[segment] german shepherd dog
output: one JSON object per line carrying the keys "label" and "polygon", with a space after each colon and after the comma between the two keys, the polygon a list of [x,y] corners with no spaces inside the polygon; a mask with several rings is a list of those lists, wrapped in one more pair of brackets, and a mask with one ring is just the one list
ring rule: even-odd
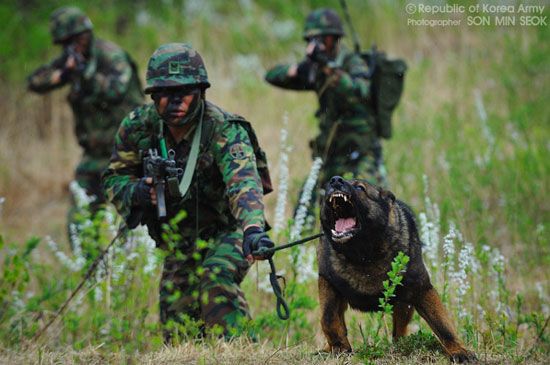
{"label": "german shepherd dog", "polygon": [[407,327],[415,309],[427,322],[438,338],[452,361],[464,362],[477,361],[474,353],[466,349],[458,338],[453,325],[437,293],[433,287],[422,259],[420,241],[413,213],[406,204],[396,199],[392,193],[361,180],[346,180],[336,175],[327,184],[321,208],[321,222],[324,235],[317,249],[319,272],[318,284],[321,313],[321,326],[328,343],[324,350],[330,352],[351,352],[351,347],[347,337],[347,331],[344,316],[347,307],[367,312],[379,310],[379,298],[383,296],[383,281],[387,280],[393,258],[401,251],[411,258],[403,275],[402,286],[398,286],[395,297],[389,302],[393,304],[393,338],[398,338],[407,334]]}

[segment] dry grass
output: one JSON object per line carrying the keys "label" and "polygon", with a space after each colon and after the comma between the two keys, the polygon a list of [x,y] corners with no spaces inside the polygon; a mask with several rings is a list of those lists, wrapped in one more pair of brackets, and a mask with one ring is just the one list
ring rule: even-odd
{"label": "dry grass", "polygon": [[[238,364],[243,365],[262,364],[269,365],[304,364],[320,364],[327,365],[358,364],[365,363],[356,356],[351,356],[347,354],[335,355],[320,353],[318,349],[306,344],[300,344],[289,347],[282,346],[277,348],[266,342],[259,344],[239,339],[231,342],[212,340],[208,342],[186,343],[176,347],[166,346],[157,351],[145,353],[127,353],[123,351],[110,353],[101,350],[101,346],[89,347],[79,351],[70,349],[50,351],[44,348],[21,351],[4,350],[0,349],[0,363],[11,364],[86,364],[91,365],[108,364],[141,364],[145,365],[178,364]],[[397,346],[371,363],[384,365],[397,364],[448,364],[449,360],[441,353],[427,353],[423,351],[417,351],[404,355]],[[479,358],[483,364],[493,365],[514,363],[512,359],[493,354],[478,353]],[[534,358],[523,364],[542,364],[546,362],[544,358]]]}

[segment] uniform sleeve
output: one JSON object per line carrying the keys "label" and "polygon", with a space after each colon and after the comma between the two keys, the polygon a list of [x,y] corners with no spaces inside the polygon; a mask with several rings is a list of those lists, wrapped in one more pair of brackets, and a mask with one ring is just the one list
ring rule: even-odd
{"label": "uniform sleeve", "polygon": [[255,155],[248,134],[244,128],[237,123],[227,122],[219,138],[214,144],[214,154],[219,170],[222,174],[223,180],[226,186],[226,195],[228,196],[231,212],[243,229],[250,225],[256,225],[264,227],[264,212],[263,195],[261,183],[256,167]]}
{"label": "uniform sleeve", "polygon": [[298,90],[313,90],[313,85],[311,85],[305,80],[298,76],[290,77],[288,75],[288,71],[291,65],[278,65],[269,70],[266,74],[265,79],[267,82],[275,86],[287,89]]}
{"label": "uniform sleeve", "polygon": [[126,54],[123,50],[119,50],[102,56],[105,58],[101,68],[93,77],[93,93],[96,98],[113,103],[115,103],[123,99],[129,87],[131,81],[133,70],[132,66]]}
{"label": "uniform sleeve", "polygon": [[137,213],[132,205],[132,198],[135,188],[140,177],[140,171],[141,163],[137,143],[132,137],[132,133],[135,128],[128,116],[122,122],[120,127],[115,137],[115,145],[111,156],[109,165],[103,176],[103,184],[104,192],[107,198],[116,208],[119,213],[132,229],[130,222]]}
{"label": "uniform sleeve", "polygon": [[65,57],[61,56],[50,63],[51,64],[44,65],[40,67],[27,77],[27,85],[29,90],[39,93],[45,93],[47,92],[63,86],[69,81],[65,78],[61,78],[58,82],[54,83],[52,81],[52,76],[55,71],[62,70],[65,62]]}
{"label": "uniform sleeve", "polygon": [[369,98],[370,81],[365,77],[368,73],[368,68],[364,61],[357,55],[353,55],[345,64],[343,68],[335,70],[334,74],[330,78],[329,88],[332,88],[335,93],[342,97],[342,100],[352,101],[357,99],[365,101]]}

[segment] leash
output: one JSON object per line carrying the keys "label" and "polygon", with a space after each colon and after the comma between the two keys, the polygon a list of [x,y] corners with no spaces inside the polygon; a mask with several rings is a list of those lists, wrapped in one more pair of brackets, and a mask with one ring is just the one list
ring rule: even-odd
{"label": "leash", "polygon": [[109,244],[100,254],[94,261],[86,273],[84,277],[75,290],[71,294],[54,316],[40,331],[36,333],[32,340],[34,342],[38,340],[55,321],[63,312],[67,307],[70,302],[80,290],[92,275],[95,271],[99,264],[103,259],[117,239],[126,231],[126,224],[122,223],[119,227],[118,231],[116,235]]}
{"label": "leash", "polygon": [[[277,279],[282,278],[284,281],[284,277],[276,274],[276,269],[272,258],[271,256],[268,260],[271,270],[269,278],[273,291],[276,297],[276,311],[280,319],[285,320],[289,319],[290,315],[290,310],[288,305],[284,299],[283,292]],[[286,244],[271,248],[263,247],[251,253],[254,256],[264,256],[275,253],[280,250],[286,249],[297,245],[302,244],[323,236],[323,233],[319,233],[314,235]]]}

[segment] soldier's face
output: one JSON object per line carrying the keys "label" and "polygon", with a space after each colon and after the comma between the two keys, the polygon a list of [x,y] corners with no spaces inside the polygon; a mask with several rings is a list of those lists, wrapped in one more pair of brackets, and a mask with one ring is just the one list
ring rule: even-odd
{"label": "soldier's face", "polygon": [[89,55],[89,51],[92,38],[92,35],[91,31],[85,31],[70,38],[63,42],[61,46],[66,47],[72,46],[76,52],[81,54],[86,57]]}
{"label": "soldier's face", "polygon": [[332,35],[322,35],[318,36],[311,37],[307,39],[307,47],[313,49],[317,45],[320,49],[328,54],[332,54],[335,48],[336,42],[336,38]]}
{"label": "soldier's face", "polygon": [[195,110],[198,104],[200,97],[200,89],[172,88],[166,88],[153,92],[151,96],[155,104],[158,113],[167,124],[174,126],[180,126],[188,114]]}

